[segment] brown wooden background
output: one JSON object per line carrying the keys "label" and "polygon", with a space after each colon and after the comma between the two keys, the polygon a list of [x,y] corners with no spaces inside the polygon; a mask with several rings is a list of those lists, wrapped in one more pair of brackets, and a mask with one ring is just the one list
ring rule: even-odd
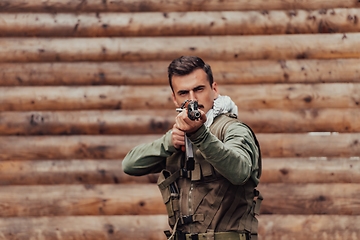
{"label": "brown wooden background", "polygon": [[211,64],[222,95],[230,95],[238,106],[240,118],[251,126],[258,135],[263,155],[263,174],[259,188],[265,197],[261,211],[259,232],[261,240],[311,240],[360,239],[360,71],[360,3],[356,0],[271,0],[206,0],[200,1],[180,0],[0,0],[0,239],[125,239],[152,240],[165,238],[162,231],[167,228],[166,212],[155,184],[157,176],[129,177],[122,172],[121,159],[134,146],[157,138],[172,126],[175,113],[167,81],[166,68],[171,60],[182,55],[198,55]]}

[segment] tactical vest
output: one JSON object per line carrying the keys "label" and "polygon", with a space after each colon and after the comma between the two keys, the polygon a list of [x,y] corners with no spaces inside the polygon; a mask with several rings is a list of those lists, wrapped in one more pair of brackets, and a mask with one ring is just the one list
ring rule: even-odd
{"label": "tactical vest", "polygon": [[[234,185],[228,180],[215,170],[213,166],[205,160],[198,149],[194,146],[195,169],[191,172],[184,170],[184,152],[178,151],[168,158],[166,162],[166,168],[160,174],[158,181],[158,185],[168,212],[169,220],[169,224],[173,230],[189,233],[224,232],[232,231],[249,233],[253,237],[250,239],[257,239],[257,234],[258,222],[255,216],[259,214],[260,204],[262,197],[255,188],[256,184],[251,178],[241,185]],[[221,115],[216,118],[210,128],[210,132],[222,141],[227,128],[231,123],[240,121],[228,115]],[[261,160],[260,149],[257,141],[255,135],[249,127],[244,124],[252,133],[259,150],[259,160],[258,178],[261,174]]]}

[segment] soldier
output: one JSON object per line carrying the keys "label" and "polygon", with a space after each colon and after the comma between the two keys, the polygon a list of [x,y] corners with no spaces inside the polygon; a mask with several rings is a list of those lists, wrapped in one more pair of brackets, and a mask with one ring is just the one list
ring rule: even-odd
{"label": "soldier", "polygon": [[[165,232],[169,239],[183,240],[187,239],[238,240],[257,239],[257,221],[256,216],[259,212],[260,204],[262,197],[255,188],[258,184],[261,173],[261,155],[259,145],[253,132],[249,127],[237,119],[237,105],[227,96],[220,96],[217,84],[213,79],[211,68],[201,58],[194,56],[183,56],[172,61],[168,68],[168,75],[174,103],[178,107],[188,100],[197,102],[200,117],[194,120],[189,118],[187,108],[177,115],[172,129],[167,132],[163,137],[151,143],[143,144],[136,147],[129,152],[123,161],[123,170],[128,174],[137,176],[160,172],[158,183],[169,217],[169,224],[172,230]],[[195,161],[191,163],[182,148],[185,144],[188,139],[192,149],[190,159]]]}

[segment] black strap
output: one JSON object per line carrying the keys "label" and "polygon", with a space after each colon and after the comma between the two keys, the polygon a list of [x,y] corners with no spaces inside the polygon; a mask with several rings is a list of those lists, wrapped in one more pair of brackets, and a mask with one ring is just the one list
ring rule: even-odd
{"label": "black strap", "polygon": [[262,160],[260,146],[255,134],[251,128],[246,124],[242,122],[242,124],[244,124],[251,132],[254,138],[255,143],[258,148],[259,157],[258,161],[259,169],[258,174],[258,178],[260,178],[262,170]]}

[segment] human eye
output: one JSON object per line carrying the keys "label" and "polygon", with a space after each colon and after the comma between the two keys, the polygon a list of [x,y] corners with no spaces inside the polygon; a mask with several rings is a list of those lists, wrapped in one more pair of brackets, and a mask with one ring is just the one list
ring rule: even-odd
{"label": "human eye", "polygon": [[199,92],[203,91],[205,87],[204,86],[200,86],[196,88],[195,87],[194,91]]}
{"label": "human eye", "polygon": [[184,96],[189,92],[185,91],[179,91],[178,94],[180,96]]}

